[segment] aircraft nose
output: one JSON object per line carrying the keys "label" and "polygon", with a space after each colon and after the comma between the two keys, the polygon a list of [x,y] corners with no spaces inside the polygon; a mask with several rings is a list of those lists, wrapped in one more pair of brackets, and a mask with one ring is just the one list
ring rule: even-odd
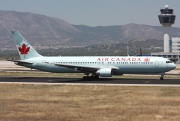
{"label": "aircraft nose", "polygon": [[176,64],[172,63],[170,67],[172,68],[170,69],[175,69],[176,68]]}

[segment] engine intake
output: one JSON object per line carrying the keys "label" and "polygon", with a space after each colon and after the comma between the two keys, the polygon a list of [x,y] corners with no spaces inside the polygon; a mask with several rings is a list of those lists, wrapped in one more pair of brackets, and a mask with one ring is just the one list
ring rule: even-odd
{"label": "engine intake", "polygon": [[100,69],[95,73],[101,77],[112,77],[112,69],[110,68],[103,68],[101,69]]}

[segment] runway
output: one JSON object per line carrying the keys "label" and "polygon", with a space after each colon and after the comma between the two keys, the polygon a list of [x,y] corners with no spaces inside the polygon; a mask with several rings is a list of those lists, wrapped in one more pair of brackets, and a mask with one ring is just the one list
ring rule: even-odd
{"label": "runway", "polygon": [[[0,83],[17,84],[45,84],[56,85],[60,84],[73,85],[78,85],[82,84],[87,85],[115,85],[120,86],[118,85],[139,86],[180,86],[180,78],[178,79],[169,79],[159,80],[159,77],[154,77],[154,79],[150,78],[151,79],[146,79],[142,78],[142,79],[133,78],[129,78],[125,76],[126,77],[118,78],[101,78],[98,80],[84,80],[81,78],[73,78],[49,77],[0,77]],[[32,72],[29,68],[27,68],[15,65],[13,62],[7,61],[0,61],[0,71],[6,72]],[[173,70],[169,72],[166,73],[166,75],[179,75],[180,73],[180,69],[176,70]],[[180,68],[180,64],[177,64],[177,68]],[[32,71],[35,72],[37,71],[35,70]]]}
{"label": "runway", "polygon": [[158,78],[154,79],[142,79],[124,78],[101,78],[98,80],[84,80],[80,78],[61,78],[43,77],[0,77],[0,83],[17,84],[43,84],[56,85],[60,84],[73,85],[122,85],[139,86],[180,86],[180,79],[169,79],[159,80]]}

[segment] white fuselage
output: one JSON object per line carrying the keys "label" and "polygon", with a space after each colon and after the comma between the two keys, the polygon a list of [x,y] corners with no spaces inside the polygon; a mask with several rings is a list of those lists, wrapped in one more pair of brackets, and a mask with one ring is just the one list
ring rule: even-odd
{"label": "white fuselage", "polygon": [[[88,67],[89,68],[100,68],[98,69],[105,68],[113,68],[113,75],[132,74],[146,74],[159,73],[163,73],[171,70],[177,67],[176,66],[176,65],[167,59],[159,57],[154,57],[146,56],[148,57],[140,56],[94,56],[76,57],[78,56],[70,57],[63,57],[59,56],[61,57],[38,57],[27,59],[25,61],[34,63],[32,64],[25,64],[21,65],[23,66],[44,71],[56,73],[85,73],[85,71],[81,70],[81,66],[84,68]],[[72,67],[66,67],[66,65],[71,66],[77,66],[77,69],[76,67],[70,68]],[[57,66],[56,64],[63,65],[61,66]]]}

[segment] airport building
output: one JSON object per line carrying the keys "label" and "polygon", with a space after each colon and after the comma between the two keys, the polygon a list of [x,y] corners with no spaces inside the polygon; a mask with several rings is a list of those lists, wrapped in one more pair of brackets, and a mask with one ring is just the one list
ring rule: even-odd
{"label": "airport building", "polygon": [[175,53],[180,53],[180,38],[177,38],[173,37],[172,40],[172,52]]}
{"label": "airport building", "polygon": [[166,4],[164,9],[160,9],[161,13],[158,17],[159,17],[159,21],[160,23],[164,28],[164,52],[155,52],[151,53],[151,56],[155,56],[167,58],[171,59],[172,61],[176,61],[180,62],[180,38],[177,38],[173,37],[171,41],[170,38],[170,28],[175,22],[176,15],[173,14],[174,9],[170,9],[168,5],[167,6]]}

